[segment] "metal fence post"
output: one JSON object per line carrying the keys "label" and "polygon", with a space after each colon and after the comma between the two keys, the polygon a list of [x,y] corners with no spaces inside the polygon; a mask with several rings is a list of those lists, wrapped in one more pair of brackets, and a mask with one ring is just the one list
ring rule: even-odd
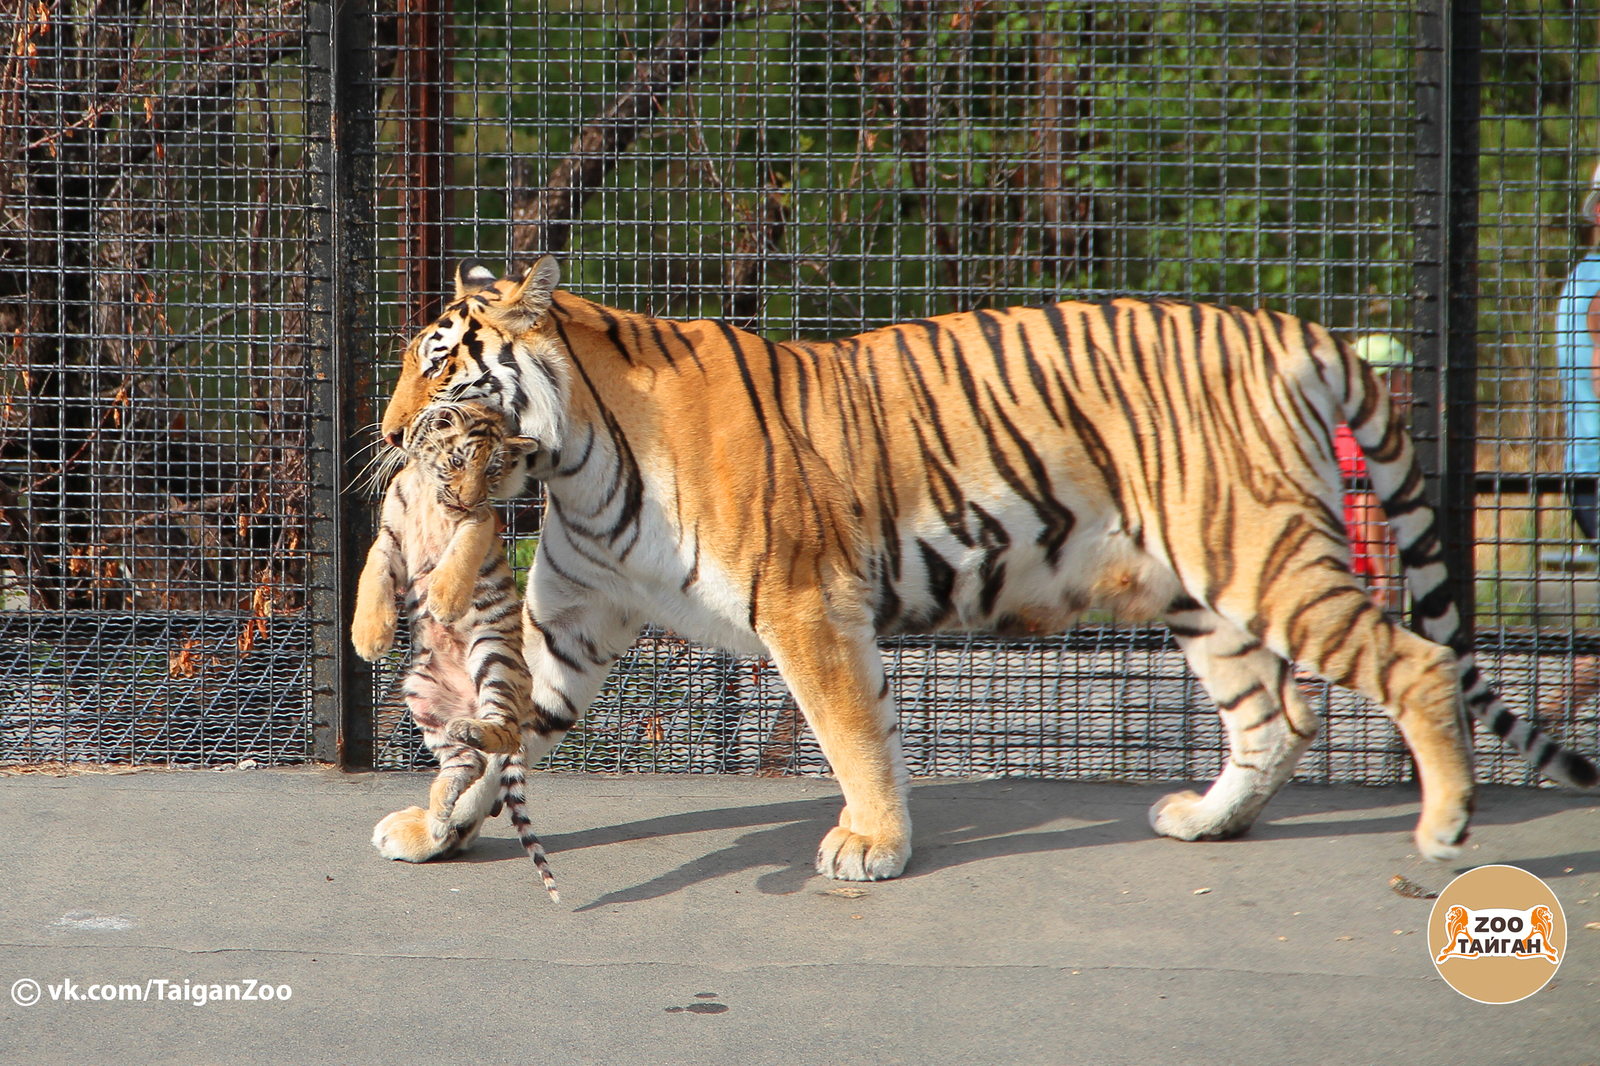
{"label": "metal fence post", "polygon": [[397,68],[402,84],[396,103],[401,110],[398,120],[398,166],[403,179],[397,237],[401,258],[398,298],[410,318],[407,324],[418,330],[436,318],[442,307],[444,264],[449,252],[449,219],[451,174],[448,125],[447,7],[442,0],[400,0],[396,23],[400,34]]}
{"label": "metal fence post", "polygon": [[371,71],[371,10],[360,0],[313,0],[308,10],[307,121],[313,140],[306,156],[311,225],[308,290],[312,342],[311,485],[310,518],[314,757],[352,771],[372,766],[372,677],[370,667],[356,656],[346,638],[363,551],[373,536],[370,508],[353,489],[358,471],[357,452],[361,431],[375,420],[371,402],[372,356],[366,347],[372,310],[364,282],[372,260],[371,173],[375,110]]}
{"label": "metal fence post", "polygon": [[1429,500],[1438,515],[1444,560],[1452,575],[1452,592],[1468,641],[1472,638],[1475,606],[1474,529],[1476,434],[1479,101],[1481,0],[1421,0],[1416,22],[1417,96],[1415,241],[1416,329],[1412,421]]}

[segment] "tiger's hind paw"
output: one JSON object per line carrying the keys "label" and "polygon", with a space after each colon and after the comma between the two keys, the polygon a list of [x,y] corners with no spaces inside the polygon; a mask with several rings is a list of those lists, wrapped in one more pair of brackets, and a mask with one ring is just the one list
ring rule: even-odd
{"label": "tiger's hind paw", "polygon": [[1459,857],[1462,851],[1461,844],[1467,839],[1469,812],[1461,812],[1458,816],[1439,820],[1441,824],[1433,825],[1425,815],[1418,825],[1414,835],[1415,842],[1421,854],[1427,859],[1438,862],[1450,861]]}
{"label": "tiger's hind paw", "polygon": [[517,728],[492,719],[477,719],[460,718],[449,720],[444,731],[448,739],[456,743],[490,754],[511,754],[520,751],[522,746],[521,731]]}
{"label": "tiger's hind paw", "polygon": [[1220,816],[1205,803],[1207,798],[1191,790],[1165,795],[1149,808],[1148,817],[1153,830],[1160,835],[1186,841],[1210,841],[1226,839],[1243,834],[1251,824],[1250,820]]}

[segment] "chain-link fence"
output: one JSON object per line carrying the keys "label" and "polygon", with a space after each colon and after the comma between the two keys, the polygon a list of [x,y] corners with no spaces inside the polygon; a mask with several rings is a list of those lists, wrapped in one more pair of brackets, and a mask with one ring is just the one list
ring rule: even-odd
{"label": "chain-link fence", "polygon": [[[562,252],[566,286],[594,300],[671,317],[723,316],[773,337],[837,335],[950,310],[1137,293],[1271,307],[1317,319],[1357,340],[1407,399],[1458,563],[1476,559],[1479,647],[1506,696],[1582,748],[1600,750],[1600,654],[1593,544],[1573,527],[1571,496],[1595,489],[1565,444],[1588,412],[1570,400],[1582,374],[1558,369],[1557,296],[1591,234],[1580,215],[1600,132],[1595,10],[1378,1],[1191,4],[938,1],[860,4],[699,0],[631,5],[405,0],[397,7],[153,8],[84,15],[20,4],[6,96],[6,273],[18,330],[5,380],[6,606],[0,627],[0,760],[224,761],[239,756],[413,766],[420,749],[392,687],[404,652],[366,673],[341,634],[371,517],[355,488],[403,338],[436,311],[460,257],[525,266],[541,249]],[[912,638],[886,643],[914,771],[1083,776],[1210,776],[1222,759],[1221,729],[1165,632],[1089,621],[1058,639]],[[825,765],[770,664],[718,654],[653,630],[625,660],[554,765],[612,770],[813,772]],[[1310,691],[1331,726],[1301,770],[1315,780],[1395,781],[1410,769],[1394,730],[1360,699],[1316,684]],[[83,210],[87,236],[68,238],[49,146],[82,153],[91,140],[128,180]],[[1406,610],[1373,501],[1352,481],[1346,512],[1363,574],[1388,608]],[[55,73],[26,50],[60,35],[79,72],[109,25],[132,60],[100,75]],[[505,513],[519,564],[536,545],[538,505],[525,501]],[[1480,745],[1486,780],[1532,780],[1492,739]],[[157,483],[138,504],[120,502],[140,487],[138,454]]]}
{"label": "chain-link fence", "polygon": [[60,759],[129,762],[212,762],[251,752],[301,759],[308,753],[307,501],[312,482],[306,448],[308,354],[306,160],[309,140],[298,57],[304,33],[301,5],[269,0],[208,5],[7,3],[0,94],[0,544],[0,762]]}

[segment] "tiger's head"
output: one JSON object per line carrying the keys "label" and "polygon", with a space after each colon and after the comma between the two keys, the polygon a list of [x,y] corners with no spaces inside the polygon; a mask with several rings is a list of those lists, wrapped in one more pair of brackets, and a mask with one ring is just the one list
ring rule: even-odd
{"label": "tiger's head", "polygon": [[482,508],[492,496],[514,496],[520,492],[528,470],[523,458],[536,448],[536,442],[507,433],[504,416],[482,404],[471,403],[437,404],[426,407],[405,427],[402,444],[411,464],[434,489],[436,501],[444,510],[465,514]]}
{"label": "tiger's head", "polygon": [[559,448],[564,427],[569,375],[568,361],[549,314],[554,289],[560,280],[560,269],[553,257],[544,256],[517,280],[496,278],[486,266],[474,260],[458,267],[455,298],[434,323],[419,333],[403,352],[400,379],[380,421],[383,440],[396,447],[421,411],[431,405],[473,402],[498,411],[540,448],[550,452]]}

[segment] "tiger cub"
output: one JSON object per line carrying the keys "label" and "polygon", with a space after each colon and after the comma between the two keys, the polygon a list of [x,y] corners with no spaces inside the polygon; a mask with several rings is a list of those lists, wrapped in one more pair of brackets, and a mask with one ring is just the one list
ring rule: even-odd
{"label": "tiger cub", "polygon": [[519,491],[530,441],[506,435],[503,417],[478,404],[429,406],[408,426],[404,447],[408,462],[390,483],[383,504],[380,529],[360,579],[351,639],[357,652],[368,661],[380,658],[391,649],[396,625],[395,592],[403,588],[412,630],[412,667],[401,686],[408,708],[441,765],[425,816],[419,807],[388,816],[375,830],[374,842],[383,852],[388,835],[426,832],[447,855],[466,849],[477,836],[450,817],[460,796],[483,776],[492,755],[499,775],[498,807],[504,805],[552,898],[559,900],[547,859],[525,813],[522,730],[531,718],[529,673],[523,656],[519,596],[498,537],[489,495]]}

